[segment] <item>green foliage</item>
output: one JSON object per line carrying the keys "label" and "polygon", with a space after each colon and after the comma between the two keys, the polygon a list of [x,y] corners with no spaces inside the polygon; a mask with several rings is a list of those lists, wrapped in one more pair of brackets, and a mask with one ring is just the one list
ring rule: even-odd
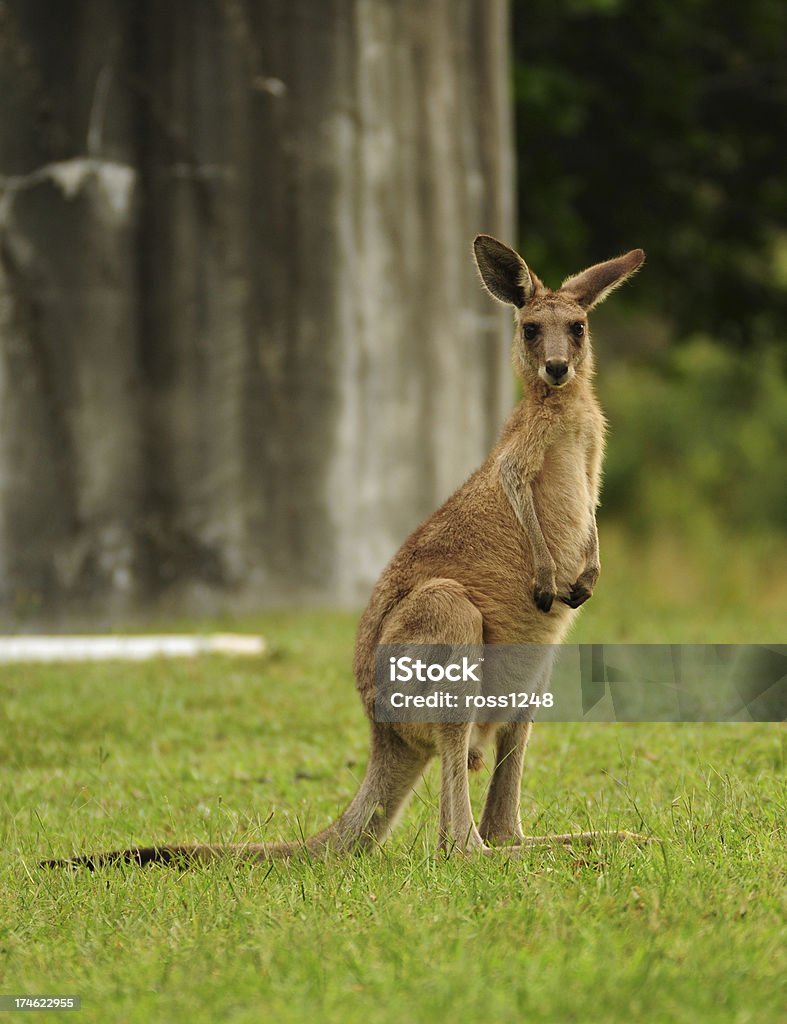
{"label": "green foliage", "polygon": [[[364,765],[367,730],[349,675],[354,617],[324,614],[271,616],[250,623],[275,645],[275,655],[263,662],[208,660],[178,663],[5,668],[0,684],[0,992],[81,994],[80,1021],[362,1022],[532,1019],[539,1021],[774,1022],[781,1019],[785,971],[783,860],[784,736],[778,725],[537,726],[529,756],[524,798],[526,827],[536,832],[597,826],[652,829],[665,843],[643,849],[604,844],[591,851],[532,850],[520,861],[435,859],[438,776],[431,770],[393,840],[376,855],[346,861],[237,867],[223,862],[191,871],[118,869],[70,874],[36,869],[38,857],[161,837],[218,841],[286,837],[326,824],[347,799]],[[604,623],[608,639],[618,639],[629,614],[647,640],[714,626],[716,614],[688,619],[683,593],[667,608],[656,595],[655,580],[639,577],[635,602],[625,590],[624,551],[608,547],[601,590],[618,597],[607,607],[591,602],[581,618],[584,637]],[[741,633],[760,634],[759,610],[733,606]],[[483,771],[472,779],[478,805],[490,776]],[[70,1021],[74,1014],[50,1014],[47,1019]]]}
{"label": "green foliage", "polygon": [[615,359],[600,375],[599,388],[612,433],[605,468],[604,511],[620,517],[632,531],[669,530],[695,535],[713,525],[729,533],[783,530],[787,524],[787,384],[782,365],[783,359],[774,349],[743,355],[704,338],[696,338],[646,365]]}
{"label": "green foliage", "polygon": [[680,337],[704,330],[733,344],[752,345],[782,338],[787,311],[787,290],[783,262],[784,234],[787,224],[787,133],[783,130],[787,108],[787,63],[784,59],[787,6],[779,0],[664,2],[660,0],[514,0],[513,35],[521,245],[533,268],[551,283],[584,265],[639,245],[650,256],[647,271],[637,283],[637,294],[671,321]]}

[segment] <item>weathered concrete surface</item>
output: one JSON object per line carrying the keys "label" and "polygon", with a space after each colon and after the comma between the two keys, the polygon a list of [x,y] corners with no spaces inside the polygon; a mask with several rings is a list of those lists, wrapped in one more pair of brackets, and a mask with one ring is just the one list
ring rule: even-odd
{"label": "weathered concrete surface", "polygon": [[165,595],[191,609],[226,603],[359,602],[398,543],[483,457],[510,401],[507,316],[490,308],[474,277],[469,244],[478,230],[512,237],[506,0],[270,0],[254,4],[233,0],[194,5],[114,2],[53,5],[37,0],[0,3],[0,615],[6,622],[61,614],[65,620],[90,606],[117,618]]}

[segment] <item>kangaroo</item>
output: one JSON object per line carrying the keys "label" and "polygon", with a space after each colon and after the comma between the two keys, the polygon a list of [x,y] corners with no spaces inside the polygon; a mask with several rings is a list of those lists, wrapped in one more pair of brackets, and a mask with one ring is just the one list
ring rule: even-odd
{"label": "kangaroo", "polygon": [[[474,238],[475,261],[483,285],[495,300],[513,307],[515,326],[511,359],[523,393],[486,461],[434,514],[412,532],[381,574],[358,626],[354,663],[355,681],[371,727],[370,753],[363,782],[345,811],[325,830],[300,842],[239,845],[152,846],[45,863],[52,865],[205,861],[229,853],[247,860],[357,852],[383,842],[393,828],[426,764],[437,755],[441,765],[438,849],[465,854],[490,854],[496,846],[514,852],[540,843],[591,843],[602,833],[588,832],[549,836],[525,836],[521,823],[520,796],[524,758],[533,723],[385,723],[374,720],[375,653],[379,644],[558,644],[564,639],[581,605],[592,596],[600,571],[596,518],[606,424],[593,390],[593,358],[586,314],[639,269],[646,258],[639,248],[567,278],[557,291],[548,289],[515,251],[487,234]],[[468,771],[481,767],[484,746],[494,744],[494,768],[480,822],[477,827],[471,807]],[[613,838],[644,838],[617,831]]]}

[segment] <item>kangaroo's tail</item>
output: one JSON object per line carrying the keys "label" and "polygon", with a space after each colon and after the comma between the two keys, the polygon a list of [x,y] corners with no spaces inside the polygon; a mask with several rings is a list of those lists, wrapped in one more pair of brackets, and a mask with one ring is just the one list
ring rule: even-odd
{"label": "kangaroo's tail", "polygon": [[156,864],[183,866],[211,861],[224,857],[249,862],[355,853],[383,842],[394,826],[427,759],[423,754],[410,748],[396,735],[373,726],[370,756],[365,775],[357,793],[340,817],[326,829],[305,839],[290,843],[167,845],[141,847],[41,861],[41,867],[94,869],[106,865],[129,864],[141,866]]}

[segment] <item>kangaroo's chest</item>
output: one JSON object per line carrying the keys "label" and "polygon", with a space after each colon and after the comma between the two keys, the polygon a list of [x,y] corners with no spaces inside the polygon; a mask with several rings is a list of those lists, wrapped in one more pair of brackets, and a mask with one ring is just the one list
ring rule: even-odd
{"label": "kangaroo's chest", "polygon": [[590,506],[592,499],[590,488],[590,468],[586,446],[578,439],[574,444],[554,444],[546,454],[543,465],[533,484],[536,498],[546,509],[547,503],[553,510],[563,508],[569,514]]}

